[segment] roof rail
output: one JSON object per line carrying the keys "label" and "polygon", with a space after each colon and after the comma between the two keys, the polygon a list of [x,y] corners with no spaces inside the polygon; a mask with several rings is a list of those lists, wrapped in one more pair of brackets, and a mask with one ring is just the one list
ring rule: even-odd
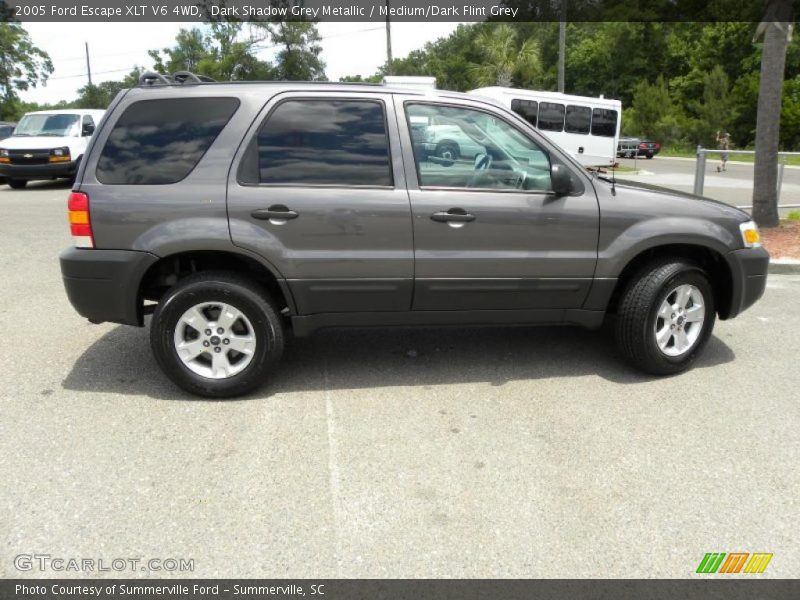
{"label": "roof rail", "polygon": [[202,75],[197,75],[188,71],[180,71],[176,72],[170,76],[165,76],[156,72],[149,71],[142,74],[139,79],[139,86],[169,85],[182,85],[188,82],[195,84],[215,82],[212,78]]}

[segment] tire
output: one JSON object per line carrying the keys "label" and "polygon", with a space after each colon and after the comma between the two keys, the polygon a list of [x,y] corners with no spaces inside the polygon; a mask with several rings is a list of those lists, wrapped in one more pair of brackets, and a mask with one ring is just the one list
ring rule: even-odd
{"label": "tire", "polygon": [[[237,274],[210,272],[187,277],[167,291],[154,312],[150,333],[151,347],[158,365],[168,378],[187,392],[210,398],[228,398],[243,395],[261,386],[279,361],[283,351],[285,339],[283,324],[278,310],[266,291],[248,279]],[[228,307],[227,322],[219,323],[222,304]],[[180,357],[178,351],[179,339],[185,346],[186,359]],[[217,325],[223,326],[223,333],[216,332]],[[197,322],[198,330],[191,325],[189,321]],[[204,325],[209,325],[208,329],[200,331]],[[236,348],[242,348],[245,352],[238,352]]]}
{"label": "tire", "polygon": [[7,179],[7,185],[13,189],[21,189],[25,188],[27,184],[27,180],[21,179]]}
{"label": "tire", "polygon": [[[638,272],[624,290],[618,307],[616,325],[616,342],[625,359],[636,368],[649,374],[660,375],[676,374],[688,369],[703,349],[712,332],[716,316],[713,290],[706,274],[699,266],[679,258],[673,258],[650,264]],[[689,296],[676,296],[681,289],[683,294],[690,292]],[[702,311],[702,321],[696,320]]]}
{"label": "tire", "polygon": [[654,155],[653,153],[648,153],[647,152],[646,157],[648,160],[653,159]]}
{"label": "tire", "polygon": [[435,155],[441,159],[454,161],[459,159],[460,155],[460,149],[457,143],[445,141],[438,144],[435,150]]}

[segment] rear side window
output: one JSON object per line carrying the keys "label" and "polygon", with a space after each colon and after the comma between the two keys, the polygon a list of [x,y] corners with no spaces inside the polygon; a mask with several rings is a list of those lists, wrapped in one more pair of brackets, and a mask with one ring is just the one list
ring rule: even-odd
{"label": "rear side window", "polygon": [[297,185],[386,186],[393,185],[384,107],[382,102],[370,100],[301,99],[285,101],[277,106],[266,119],[243,161],[239,177],[241,183],[251,183]]}
{"label": "rear side window", "polygon": [[615,137],[617,128],[618,114],[616,110],[595,108],[592,115],[592,135],[608,137]]}
{"label": "rear side window", "polygon": [[590,131],[592,112],[589,107],[585,107],[569,105],[566,109],[565,131],[569,133],[586,134],[588,135]]}
{"label": "rear side window", "polygon": [[98,161],[97,180],[104,184],[133,185],[175,184],[189,175],[233,115],[240,103],[237,98],[176,98],[139,101],[128,106],[115,125],[108,138]]}
{"label": "rear side window", "polygon": [[537,126],[538,106],[538,102],[525,100],[513,99],[511,105],[511,109],[516,113],[523,118],[530,124],[535,127]]}
{"label": "rear side window", "polygon": [[563,131],[564,127],[565,113],[565,107],[561,104],[545,102],[540,102],[539,109],[538,126],[540,130],[555,131]]}

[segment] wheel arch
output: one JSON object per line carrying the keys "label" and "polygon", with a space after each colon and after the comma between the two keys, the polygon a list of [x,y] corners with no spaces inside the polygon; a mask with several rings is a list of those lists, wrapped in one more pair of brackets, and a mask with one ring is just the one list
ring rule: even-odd
{"label": "wheel arch", "polygon": [[714,293],[716,309],[721,319],[725,319],[730,315],[732,308],[733,275],[723,254],[716,249],[706,245],[695,243],[673,243],[649,247],[641,251],[629,260],[619,274],[609,300],[606,312],[612,313],[616,312],[620,297],[627,286],[646,266],[658,260],[669,257],[686,260],[696,264],[703,269],[708,276]]}
{"label": "wheel arch", "polygon": [[[175,253],[160,257],[154,264],[150,266],[141,279],[138,290],[140,308],[146,301],[159,302],[166,290],[185,277],[205,271],[228,271],[247,275],[267,290],[278,305],[280,310],[288,310],[289,314],[296,314],[296,307],[290,290],[285,280],[273,267],[258,258],[247,253],[227,250],[190,250]],[[153,308],[143,308],[143,314],[150,312]]]}

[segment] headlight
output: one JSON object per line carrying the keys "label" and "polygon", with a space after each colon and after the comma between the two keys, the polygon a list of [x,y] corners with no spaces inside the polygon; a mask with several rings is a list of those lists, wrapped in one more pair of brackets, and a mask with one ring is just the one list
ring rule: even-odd
{"label": "headlight", "polygon": [[10,161],[8,150],[3,148],[0,148],[0,162],[5,163],[9,163]]}
{"label": "headlight", "polygon": [[70,152],[68,147],[54,148],[50,152],[49,162],[65,162],[70,160]]}
{"label": "headlight", "polygon": [[744,246],[746,248],[761,247],[760,234],[758,228],[754,221],[749,221],[740,224],[739,226]]}

